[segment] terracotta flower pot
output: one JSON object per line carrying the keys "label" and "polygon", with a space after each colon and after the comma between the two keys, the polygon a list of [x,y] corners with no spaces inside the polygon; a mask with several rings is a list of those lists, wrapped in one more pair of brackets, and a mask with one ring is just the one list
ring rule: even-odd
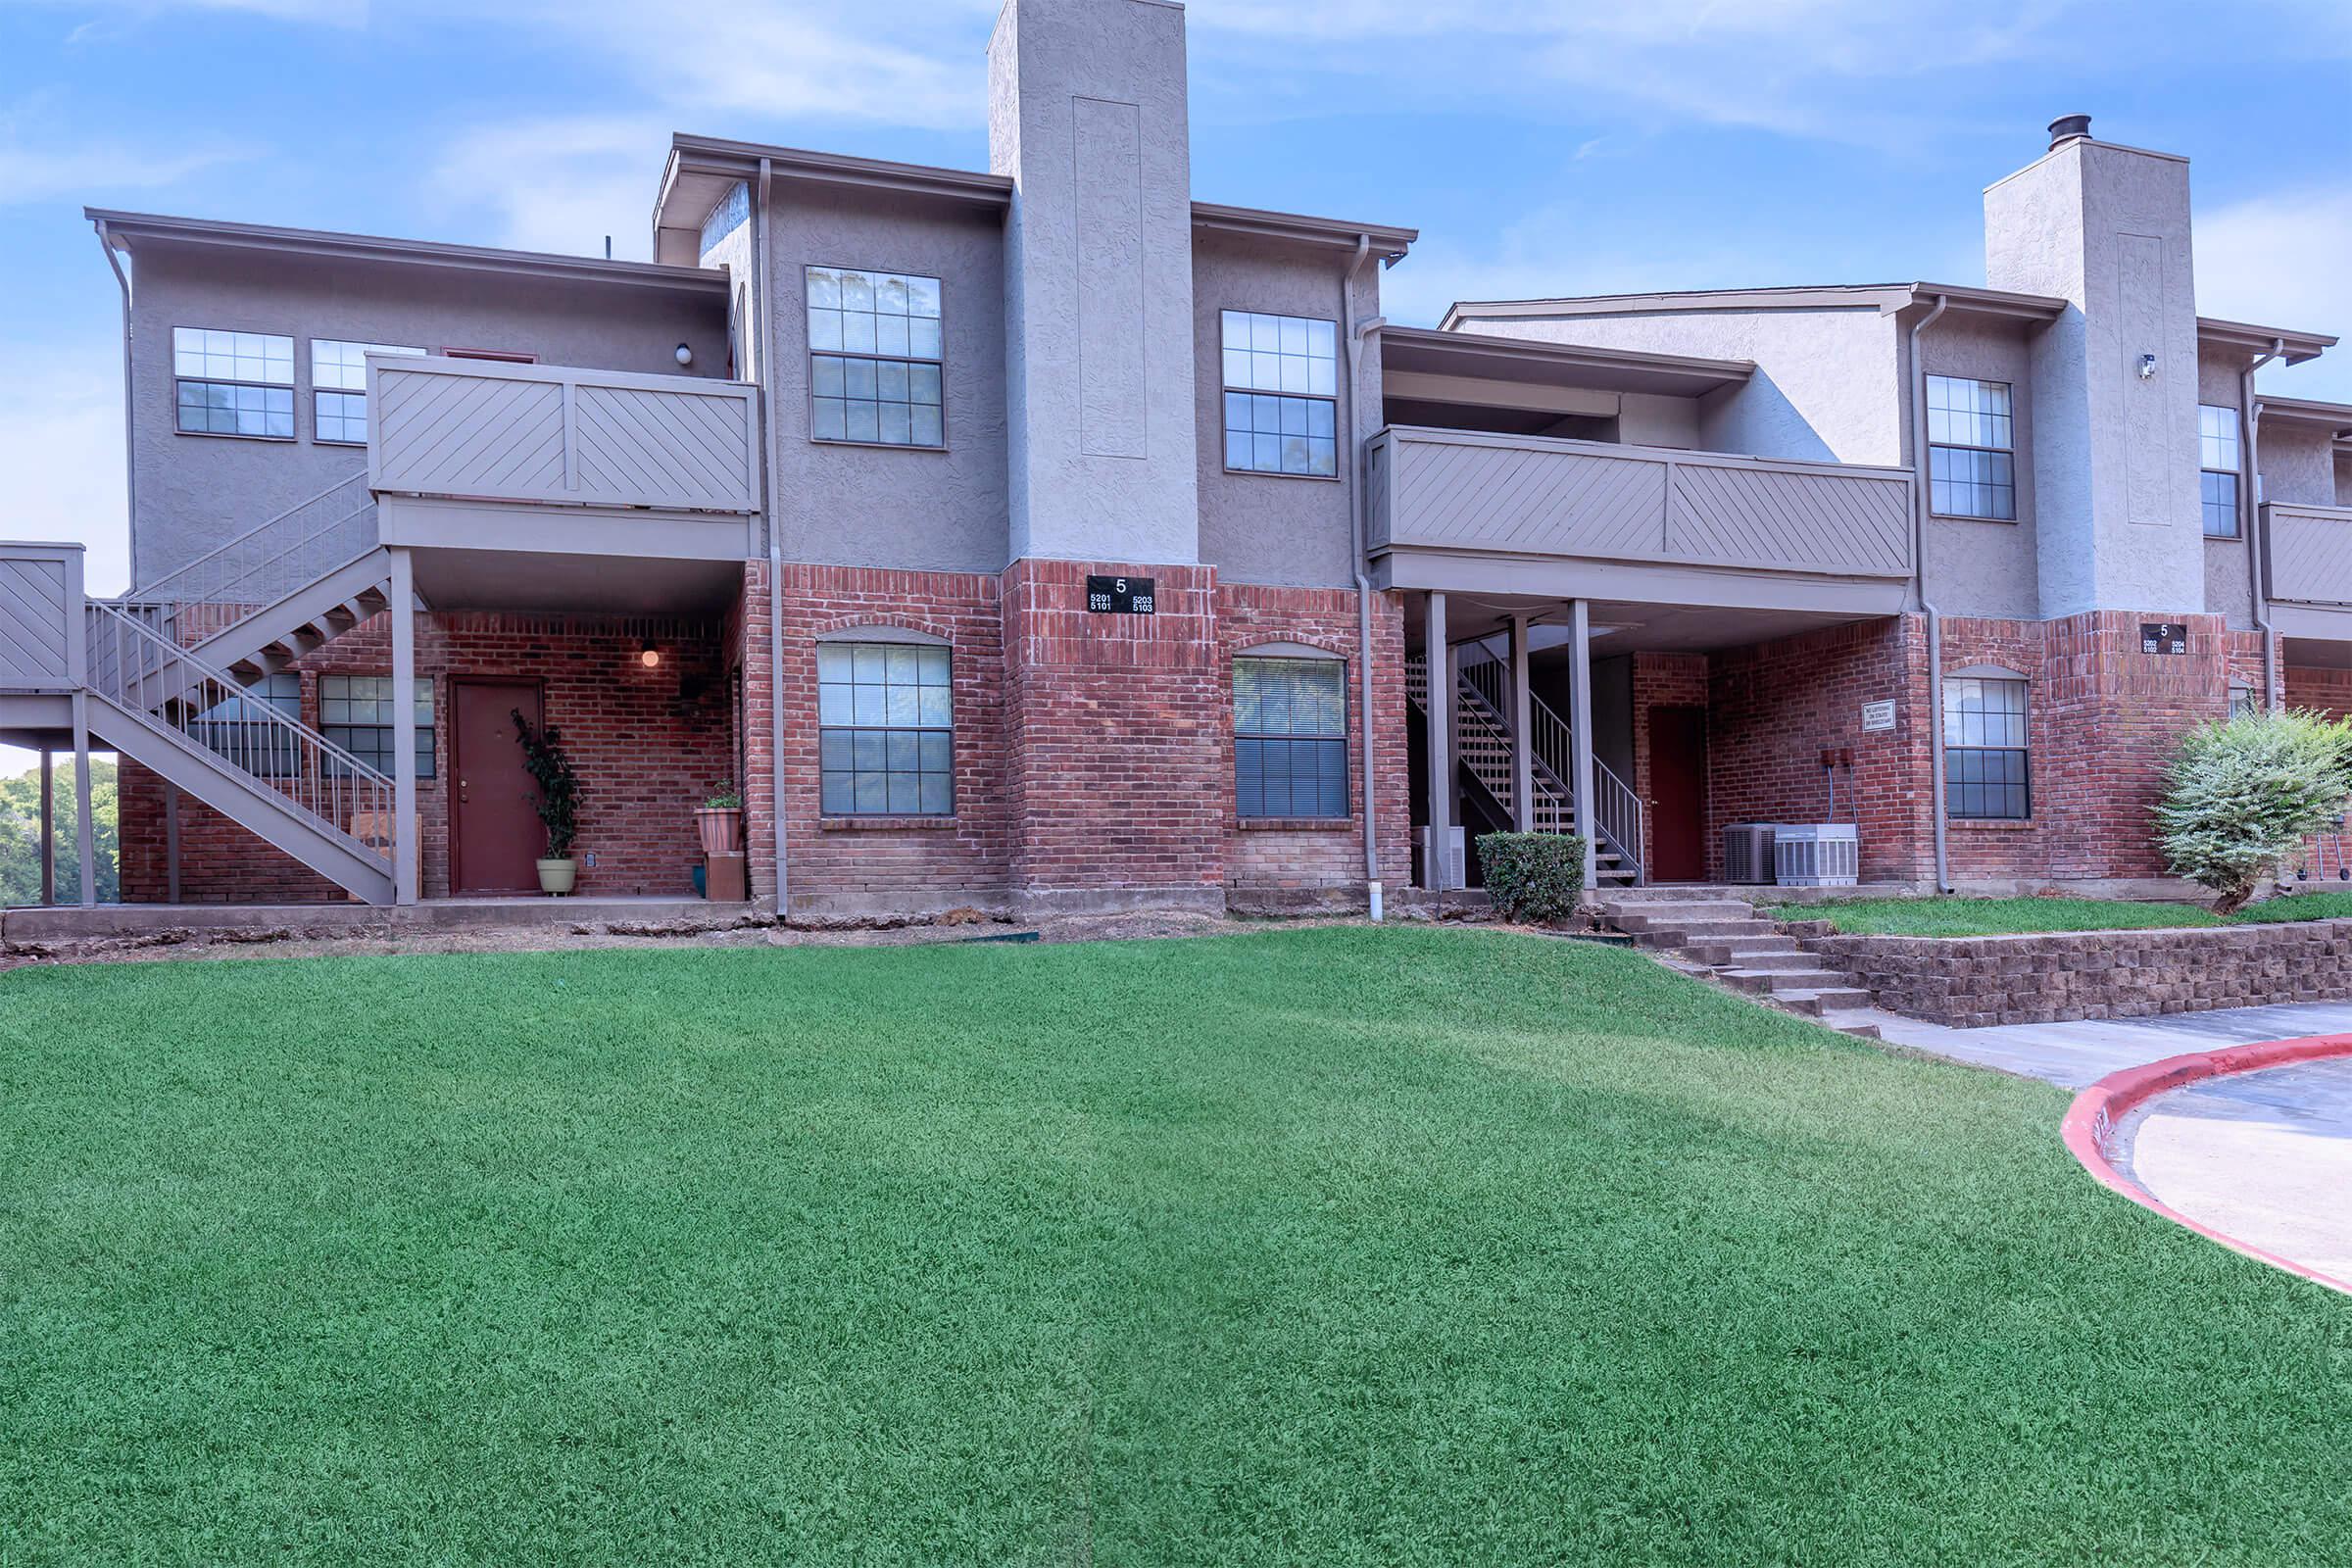
{"label": "terracotta flower pot", "polygon": [[702,850],[706,857],[740,852],[742,835],[741,811],[737,808],[706,808],[695,811]]}
{"label": "terracotta flower pot", "polygon": [[551,896],[567,896],[574,890],[577,868],[576,860],[565,858],[541,858],[535,863],[543,892]]}

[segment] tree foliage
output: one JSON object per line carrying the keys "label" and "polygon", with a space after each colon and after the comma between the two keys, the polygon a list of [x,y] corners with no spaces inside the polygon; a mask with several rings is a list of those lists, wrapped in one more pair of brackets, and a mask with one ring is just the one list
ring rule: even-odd
{"label": "tree foliage", "polygon": [[[39,776],[37,766],[21,775],[0,780],[0,906],[38,904],[41,892]],[[97,897],[104,903],[120,900],[118,778],[116,763],[112,760],[92,759],[92,808]],[[79,898],[76,841],[77,804],[71,757],[57,759],[54,776],[55,881],[57,898],[68,903]]]}
{"label": "tree foliage", "polygon": [[2155,812],[2161,843],[2173,871],[2215,891],[2221,913],[2238,909],[2309,836],[2338,824],[2352,801],[2352,721],[2332,720],[2312,711],[2252,714],[2201,726],[2187,733],[2167,774],[2167,793]]}

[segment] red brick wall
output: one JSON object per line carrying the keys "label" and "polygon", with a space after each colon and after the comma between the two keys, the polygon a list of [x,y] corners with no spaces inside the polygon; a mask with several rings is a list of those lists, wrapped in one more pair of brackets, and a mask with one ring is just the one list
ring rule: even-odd
{"label": "red brick wall", "polygon": [[[1744,821],[1857,822],[1863,881],[1904,881],[1932,873],[1924,620],[1904,615],[1854,623],[1710,655],[1708,661],[1709,818],[1707,835],[1709,875],[1722,875],[1722,828]],[[1897,706],[1893,730],[1864,732],[1862,705],[1891,699]],[[1855,765],[1838,768],[1835,816],[1831,815],[1831,784],[1819,759],[1823,749],[1852,749]]]}
{"label": "red brick wall", "polygon": [[[1005,675],[998,578],[989,575],[790,565],[783,569],[786,872],[793,907],[863,913],[934,910],[963,905],[993,906],[1004,903],[1009,850],[1004,701]],[[955,811],[952,817],[825,818],[820,811],[816,637],[863,626],[897,627],[945,639],[951,646],[955,738]],[[764,594],[747,620],[764,637]],[[763,649],[753,662],[761,688],[766,674]]]}
{"label": "red brick wall", "polygon": [[2352,670],[2287,665],[2281,671],[2285,706],[2292,709],[2316,710],[2334,717],[2352,716]]}
{"label": "red brick wall", "polygon": [[[416,668],[434,681],[437,774],[416,784],[424,896],[448,895],[450,676],[477,675],[543,682],[545,719],[563,730],[583,779],[578,892],[590,894],[691,896],[691,868],[700,856],[692,809],[732,779],[736,756],[720,627],[710,620],[458,612],[419,617]],[[343,891],[191,798],[179,802],[179,898],[190,903],[340,903]],[[150,903],[168,898],[167,828],[161,780],[127,760],[122,768],[124,899]],[[380,615],[324,646],[301,662],[304,720],[320,725],[319,676],[390,673],[390,620]],[[649,636],[664,658],[649,670],[637,657]]]}
{"label": "red brick wall", "polygon": [[[1028,903],[1144,902],[1148,895],[1212,903],[1223,883],[1230,809],[1229,709],[1218,640],[1215,573],[1209,567],[1023,560],[1004,572],[1008,803],[1014,829],[1009,870],[1014,895]],[[1091,615],[1084,583],[1090,573],[1152,577],[1157,588],[1155,614]]]}
{"label": "red brick wall", "polygon": [[[1361,754],[1364,715],[1360,699],[1358,600],[1353,590],[1284,588],[1225,583],[1215,590],[1225,721],[1221,733],[1220,785],[1227,808],[1225,877],[1229,894],[1241,903],[1275,902],[1287,896],[1360,890],[1363,884],[1362,818],[1365,795]],[[1232,660],[1252,645],[1289,642],[1326,651],[1347,660],[1350,817],[1344,821],[1286,830],[1243,821],[1233,811]],[[1381,879],[1390,887],[1402,887],[1410,875],[1409,783],[1403,673],[1403,617],[1401,595],[1376,596],[1373,614],[1372,713]]]}

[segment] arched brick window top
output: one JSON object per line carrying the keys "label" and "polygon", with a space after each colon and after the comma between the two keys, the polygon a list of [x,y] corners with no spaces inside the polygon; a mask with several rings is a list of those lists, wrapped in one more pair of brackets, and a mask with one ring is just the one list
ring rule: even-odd
{"label": "arched brick window top", "polygon": [[950,647],[950,639],[926,631],[895,624],[859,624],[836,628],[816,634],[814,641],[820,644],[856,643],[866,644],[889,644],[923,647]]}
{"label": "arched brick window top", "polygon": [[1298,642],[1277,641],[1254,645],[1241,650],[1235,657],[1243,659],[1292,659],[1345,662],[1347,656],[1341,653]]}
{"label": "arched brick window top", "polygon": [[1946,679],[1963,679],[2026,681],[2030,678],[2019,670],[1991,663],[1981,663],[1946,672]]}

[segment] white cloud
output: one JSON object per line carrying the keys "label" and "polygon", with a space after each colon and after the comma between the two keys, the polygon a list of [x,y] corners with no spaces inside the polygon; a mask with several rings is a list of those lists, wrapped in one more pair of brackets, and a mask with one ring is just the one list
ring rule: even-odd
{"label": "white cloud", "polygon": [[51,92],[21,99],[0,110],[0,206],[65,198],[99,197],[114,191],[169,186],[204,169],[255,156],[255,149],[243,143],[211,137],[173,143],[169,149],[94,139],[76,132],[57,94]]}
{"label": "white cloud", "polygon": [[[2198,309],[2204,315],[2352,338],[2352,293],[2346,292],[2339,259],[2352,254],[2352,184],[2283,191],[2228,205],[2196,218],[2195,262]],[[2347,345],[2305,367],[2263,373],[2264,388],[2283,394],[2352,401],[2352,347]]]}
{"label": "white cloud", "polygon": [[442,213],[484,209],[495,216],[491,242],[523,249],[586,255],[601,255],[604,236],[612,235],[615,258],[646,260],[656,177],[668,130],[654,118],[621,116],[558,118],[480,127],[461,135],[448,148],[432,174],[432,200]]}

